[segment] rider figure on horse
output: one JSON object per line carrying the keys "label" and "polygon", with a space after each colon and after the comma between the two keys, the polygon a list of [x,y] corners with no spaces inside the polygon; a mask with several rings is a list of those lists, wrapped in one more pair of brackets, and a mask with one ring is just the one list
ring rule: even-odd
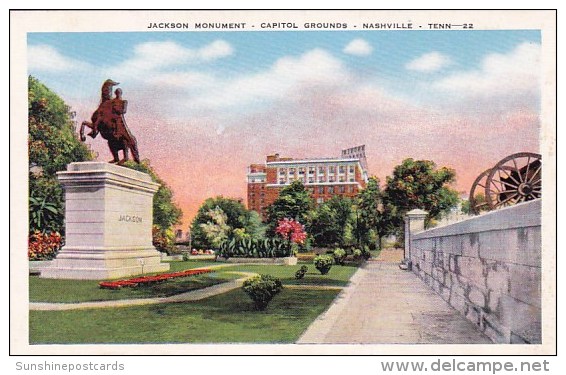
{"label": "rider figure on horse", "polygon": [[92,131],[88,135],[94,138],[98,135],[98,119],[102,114],[102,112],[107,109],[108,103],[112,98],[112,88],[120,83],[114,81],[108,78],[103,84],[101,90],[101,101],[98,110],[94,112],[91,118],[92,124]]}
{"label": "rider figure on horse", "polygon": [[[122,99],[122,90],[118,88],[115,91],[116,97],[112,99],[112,91],[113,87],[119,84],[108,78],[103,84],[101,90],[101,101],[98,108],[91,116],[91,122],[83,121],[80,131],[80,139],[85,142],[84,130],[87,126],[92,130],[88,135],[94,138],[100,133],[103,138],[108,141],[108,144],[114,159],[109,162],[121,164],[128,160],[128,151],[131,151],[135,162],[140,163],[139,155],[136,138],[130,132],[126,124],[124,116],[127,110],[127,101]],[[125,157],[120,161],[118,154],[119,151],[123,151]]]}

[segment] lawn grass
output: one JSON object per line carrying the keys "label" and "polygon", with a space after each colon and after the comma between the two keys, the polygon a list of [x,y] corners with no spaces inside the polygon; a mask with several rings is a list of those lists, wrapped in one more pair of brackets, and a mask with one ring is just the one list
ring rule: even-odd
{"label": "lawn grass", "polygon": [[273,299],[265,311],[255,311],[252,302],[240,288],[233,291],[195,302],[163,304],[147,306],[63,311],[30,311],[30,344],[36,344],[139,343],[291,343],[295,342],[315,318],[326,309],[337,295],[338,291],[304,290],[285,289]]}
{"label": "lawn grass", "polygon": [[173,261],[163,262],[170,264],[170,272],[176,272],[196,268],[204,268],[219,264],[212,260],[189,260],[185,261]]}
{"label": "lawn grass", "polygon": [[[130,343],[294,343],[317,316],[326,310],[338,294],[337,290],[285,289],[273,299],[265,311],[255,311],[252,302],[242,289],[238,289],[199,301],[140,306],[62,311],[29,311],[30,344]],[[97,281],[44,279],[34,276],[30,277],[30,300],[49,302],[75,302],[165,296],[200,288],[230,279],[242,277],[230,272],[251,272],[270,275],[280,278],[284,285],[294,284],[326,286],[344,286],[357,269],[355,265],[333,266],[327,275],[321,275],[312,263],[300,263],[295,266],[269,265],[227,265],[211,274],[175,279],[151,286],[116,290],[99,289]],[[194,268],[206,267],[216,263],[207,261],[172,261],[171,272]],[[302,280],[295,280],[295,272],[304,264],[310,268]]]}
{"label": "lawn grass", "polygon": [[[312,263],[300,263],[295,266],[269,265],[237,265],[230,267],[224,268],[223,271],[239,271],[254,272],[260,274],[267,274],[280,278],[283,284],[304,285],[335,286],[346,286],[350,278],[358,268],[356,265],[349,265],[341,266],[333,265],[331,269],[327,275],[321,275]],[[299,280],[295,279],[295,272],[303,265],[307,265],[308,271],[304,278]]]}
{"label": "lawn grass", "polygon": [[[295,266],[269,265],[235,265],[223,264],[227,266],[213,273],[169,280],[165,282],[133,288],[123,288],[115,290],[101,289],[98,285],[99,281],[85,280],[44,279],[37,276],[29,276],[29,302],[71,303],[139,298],[164,297],[199,289],[203,288],[241,277],[240,275],[230,273],[230,271],[254,272],[260,274],[268,274],[280,278],[283,284],[331,286],[345,286],[358,267],[349,265],[343,266],[333,266],[327,275],[321,275],[312,264],[305,264],[310,268],[303,279],[295,280],[295,273],[302,264]],[[174,261],[170,263],[171,267],[170,272],[174,272],[194,268],[206,267],[215,264],[214,262],[202,261]]]}
{"label": "lawn grass", "polygon": [[125,299],[159,297],[164,297],[199,289],[218,284],[241,276],[233,274],[221,272],[216,272],[212,273],[173,279],[163,282],[146,285],[141,285],[135,288],[126,287],[114,290],[99,288],[99,281],[85,280],[43,279],[37,276],[29,276],[29,282],[30,302],[73,303],[92,301],[101,301]]}

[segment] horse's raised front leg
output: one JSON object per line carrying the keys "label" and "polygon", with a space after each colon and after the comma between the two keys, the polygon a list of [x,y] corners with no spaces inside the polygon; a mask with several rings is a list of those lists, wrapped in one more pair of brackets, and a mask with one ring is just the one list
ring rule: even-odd
{"label": "horse's raised front leg", "polygon": [[87,141],[86,140],[85,133],[84,135],[85,127],[92,129],[92,123],[91,123],[87,121],[83,121],[80,128],[80,140],[83,142]]}

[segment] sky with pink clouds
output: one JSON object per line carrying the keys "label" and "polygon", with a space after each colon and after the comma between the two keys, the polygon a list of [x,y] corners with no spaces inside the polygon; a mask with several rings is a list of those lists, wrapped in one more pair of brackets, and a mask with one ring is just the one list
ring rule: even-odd
{"label": "sky with pink clouds", "polygon": [[[76,111],[78,123],[88,119],[99,103],[101,83],[108,78],[118,81],[129,104],[126,120],[133,134],[137,137],[142,158],[148,158],[158,173],[170,186],[184,212],[183,227],[188,226],[199,205],[208,197],[219,195],[246,198],[246,169],[249,164],[264,162],[266,155],[278,152],[283,156],[300,157],[339,156],[341,149],[366,144],[369,173],[383,180],[404,158],[428,159],[455,169],[457,174],[456,190],[467,192],[476,176],[509,154],[522,151],[539,152],[540,112],[540,32],[536,30],[490,31],[339,31],[120,33],[28,33],[28,71],[62,97]],[[110,160],[110,155],[102,139],[88,139],[101,160]]]}

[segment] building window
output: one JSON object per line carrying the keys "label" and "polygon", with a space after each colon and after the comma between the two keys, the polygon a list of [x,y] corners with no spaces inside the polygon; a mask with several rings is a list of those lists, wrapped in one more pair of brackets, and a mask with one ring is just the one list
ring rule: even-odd
{"label": "building window", "polygon": [[322,197],[318,197],[317,199],[317,203],[320,204],[324,203],[324,198]]}
{"label": "building window", "polygon": [[299,170],[299,175],[304,175],[305,173],[305,169],[304,167],[300,167]]}
{"label": "building window", "polygon": [[316,168],[314,167],[309,167],[309,175],[314,175],[315,171]]}
{"label": "building window", "polygon": [[354,166],[350,165],[352,166],[349,166],[349,172],[350,174],[354,174],[355,168],[354,170]]}
{"label": "building window", "polygon": [[335,178],[333,177],[329,177],[329,182],[332,182],[330,183],[335,182]]}
{"label": "building window", "polygon": [[295,168],[289,168],[289,174],[295,174]]}
{"label": "building window", "polygon": [[344,182],[346,181],[346,177],[344,176],[339,176],[339,182]]}
{"label": "building window", "polygon": [[346,167],[342,165],[340,166],[339,167],[339,172],[340,174],[344,174],[346,171]]}
{"label": "building window", "polygon": [[346,189],[345,190],[345,186],[342,185],[338,187],[339,191],[339,193],[345,193]]}
{"label": "building window", "polygon": [[285,179],[279,179],[279,184],[285,184]]}
{"label": "building window", "polygon": [[318,194],[324,194],[324,188],[323,186],[319,186],[318,189]]}
{"label": "building window", "polygon": [[286,168],[280,168],[279,173],[281,175],[285,175],[286,173]]}
{"label": "building window", "polygon": [[355,181],[354,177],[350,177],[349,180],[350,182],[354,182]]}
{"label": "building window", "polygon": [[354,186],[352,185],[351,184],[348,188],[349,193],[353,193],[354,191]]}
{"label": "building window", "polygon": [[320,176],[322,177],[319,177],[319,183],[324,183],[326,180],[324,176]]}
{"label": "building window", "polygon": [[323,167],[319,167],[318,172],[320,174],[324,174],[325,172],[325,168]]}
{"label": "building window", "polygon": [[336,167],[334,166],[330,166],[329,168],[329,172],[330,174],[334,174],[336,170]]}
{"label": "building window", "polygon": [[312,183],[316,182],[315,181],[314,177],[309,177],[309,178],[308,182],[312,184]]}
{"label": "building window", "polygon": [[330,194],[334,194],[334,188],[333,186],[329,186],[328,189],[328,193]]}

